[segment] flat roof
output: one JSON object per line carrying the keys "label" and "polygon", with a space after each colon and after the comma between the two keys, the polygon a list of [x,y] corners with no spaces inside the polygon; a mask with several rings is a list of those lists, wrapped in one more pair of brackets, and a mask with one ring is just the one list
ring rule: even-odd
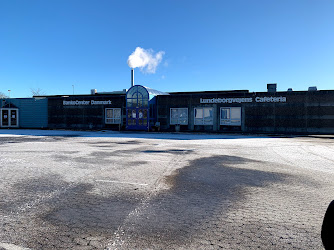
{"label": "flat roof", "polygon": [[249,93],[249,90],[218,90],[216,91],[198,91],[182,92],[166,92],[169,93],[170,95],[177,94],[202,94],[200,93],[210,94],[227,93]]}

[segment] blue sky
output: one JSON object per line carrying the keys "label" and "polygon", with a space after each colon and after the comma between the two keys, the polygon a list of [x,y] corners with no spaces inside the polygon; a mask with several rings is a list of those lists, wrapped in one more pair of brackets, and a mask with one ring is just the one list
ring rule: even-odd
{"label": "blue sky", "polygon": [[279,92],[291,88],[298,90],[306,90],[310,86],[316,86],[320,89],[334,89],[334,1],[326,0],[233,0],[228,1],[218,0],[197,1],[179,0],[124,1],[84,0],[0,0],[0,92],[7,94],[10,88],[11,97],[31,97],[31,89],[42,89],[45,94],[72,94],[74,84],[74,94],[87,94],[95,87],[99,92],[121,90],[130,87],[130,70],[126,60],[137,47],[164,52],[163,57],[154,74],[146,74],[135,68],[135,84],[139,84],[163,91],[193,91],[247,89],[255,92],[266,91],[266,83],[277,83]]}

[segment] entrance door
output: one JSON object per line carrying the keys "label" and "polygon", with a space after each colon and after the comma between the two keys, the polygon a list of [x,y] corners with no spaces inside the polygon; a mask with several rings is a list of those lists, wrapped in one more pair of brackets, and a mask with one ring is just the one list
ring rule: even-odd
{"label": "entrance door", "polygon": [[1,109],[1,127],[18,127],[18,109],[13,109],[7,108],[9,109]]}
{"label": "entrance door", "polygon": [[127,109],[127,124],[129,128],[136,129],[147,129],[148,125],[148,109],[138,108],[131,108]]}
{"label": "entrance door", "polygon": [[126,129],[133,130],[148,130],[149,126],[149,93],[145,87],[139,85],[135,85],[128,90],[126,97],[126,110],[127,114],[126,125]]}

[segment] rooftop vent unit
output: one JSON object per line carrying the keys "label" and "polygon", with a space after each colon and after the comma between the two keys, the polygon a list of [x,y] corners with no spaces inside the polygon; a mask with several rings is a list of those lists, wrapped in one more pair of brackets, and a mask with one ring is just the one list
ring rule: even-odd
{"label": "rooftop vent unit", "polygon": [[291,92],[294,90],[292,88],[287,88],[289,89],[286,91]]}
{"label": "rooftop vent unit", "polygon": [[91,95],[95,95],[97,93],[97,89],[91,89]]}
{"label": "rooftop vent unit", "polygon": [[317,87],[315,86],[310,86],[308,89],[308,91],[317,91]]}
{"label": "rooftop vent unit", "polygon": [[267,92],[270,93],[275,93],[277,89],[277,84],[275,83],[269,83],[271,84],[267,84]]}

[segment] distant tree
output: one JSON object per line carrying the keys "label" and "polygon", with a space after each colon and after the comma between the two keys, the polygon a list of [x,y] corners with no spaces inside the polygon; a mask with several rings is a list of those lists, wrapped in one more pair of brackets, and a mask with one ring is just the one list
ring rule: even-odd
{"label": "distant tree", "polygon": [[33,88],[31,88],[32,97],[33,96],[40,96],[45,95],[45,93],[42,89],[38,88],[37,89]]}
{"label": "distant tree", "polygon": [[10,97],[2,92],[0,92],[0,98],[7,98]]}

